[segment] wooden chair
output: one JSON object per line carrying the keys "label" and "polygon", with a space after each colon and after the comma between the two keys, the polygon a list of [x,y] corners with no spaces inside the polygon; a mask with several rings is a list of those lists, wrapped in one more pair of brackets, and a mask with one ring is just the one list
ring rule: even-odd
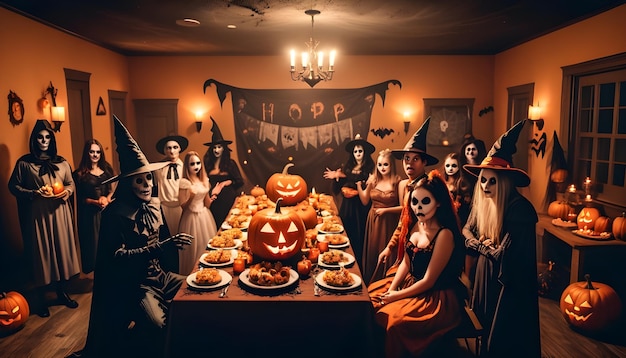
{"label": "wooden chair", "polygon": [[462,320],[459,326],[453,330],[452,334],[453,334],[455,338],[464,340],[468,350],[472,351],[470,346],[469,339],[474,339],[475,344],[473,352],[476,357],[481,356],[481,343],[484,332],[483,326],[481,324],[476,315],[470,307],[471,291],[471,284],[468,276],[463,272],[459,278],[459,279],[466,288],[468,294],[465,300],[462,315]]}

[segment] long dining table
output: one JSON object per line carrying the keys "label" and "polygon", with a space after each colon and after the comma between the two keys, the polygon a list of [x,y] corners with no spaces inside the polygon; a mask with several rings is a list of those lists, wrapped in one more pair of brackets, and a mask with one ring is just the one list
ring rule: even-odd
{"label": "long dining table", "polygon": [[[221,295],[223,289],[199,290],[184,282],[172,302],[169,311],[166,357],[201,357],[205,356],[220,357],[266,356],[279,357],[316,357],[379,356],[376,352],[379,347],[373,315],[373,308],[367,293],[366,282],[361,282],[360,286],[350,291],[334,290],[316,283],[316,275],[322,275],[324,268],[314,264],[310,275],[298,278],[293,284],[279,290],[255,289],[245,283],[246,279],[234,274],[232,265],[220,268],[233,276],[225,295]],[[345,269],[361,278],[359,263],[355,262]],[[285,263],[295,270],[297,261],[303,256],[297,255],[292,260]],[[342,249],[353,256],[353,250],[349,246]]]}

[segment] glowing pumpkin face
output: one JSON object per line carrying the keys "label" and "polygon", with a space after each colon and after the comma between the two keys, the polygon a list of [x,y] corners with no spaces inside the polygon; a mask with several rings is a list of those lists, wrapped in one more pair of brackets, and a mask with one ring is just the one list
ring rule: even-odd
{"label": "glowing pumpkin face", "polygon": [[571,284],[563,291],[560,301],[560,308],[564,318],[571,325],[580,329],[591,331],[596,331],[605,328],[614,322],[621,314],[622,305],[619,297],[615,291],[608,285],[591,281],[589,275],[585,275],[586,281],[579,282]]}
{"label": "glowing pumpkin face", "polygon": [[276,208],[265,209],[256,213],[251,220],[248,229],[248,240],[250,248],[254,255],[267,260],[284,260],[290,258],[300,252],[302,246],[304,241],[306,229],[302,220],[295,211],[291,210],[282,211],[280,207],[282,200],[280,197],[276,203]]}
{"label": "glowing pumpkin face", "polygon": [[578,229],[586,229],[593,230],[594,228],[595,222],[600,215],[598,209],[591,207],[584,207],[580,212],[577,219]]}
{"label": "glowing pumpkin face", "polygon": [[20,294],[16,292],[11,292],[7,293],[0,293],[0,332],[3,333],[10,332],[17,329],[23,325],[29,316],[29,307],[25,298]]}
{"label": "glowing pumpkin face", "polygon": [[276,202],[279,198],[283,198],[283,205],[289,206],[294,205],[308,198],[308,191],[306,181],[301,176],[288,174],[288,169],[295,165],[292,163],[288,163],[284,168],[282,173],[275,173],[269,178],[266,184],[266,192],[269,199]]}

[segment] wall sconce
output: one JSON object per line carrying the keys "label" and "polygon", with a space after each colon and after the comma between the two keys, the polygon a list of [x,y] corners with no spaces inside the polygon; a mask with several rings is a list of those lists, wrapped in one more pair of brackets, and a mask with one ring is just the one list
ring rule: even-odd
{"label": "wall sconce", "polygon": [[542,120],[541,115],[541,108],[542,107],[529,105],[528,115],[528,119],[532,121],[535,121]]}
{"label": "wall sconce", "polygon": [[404,131],[405,135],[407,135],[409,130],[410,124],[410,120],[408,120],[409,114],[409,112],[404,112],[404,122],[403,120],[404,127]]}
{"label": "wall sconce", "polygon": [[56,132],[59,132],[62,124],[65,122],[65,107],[52,107],[51,110],[51,118],[54,125],[52,129]]}
{"label": "wall sconce", "polygon": [[198,133],[201,131],[203,122],[202,121],[203,113],[199,111],[195,113],[196,122],[195,120],[196,129]]}

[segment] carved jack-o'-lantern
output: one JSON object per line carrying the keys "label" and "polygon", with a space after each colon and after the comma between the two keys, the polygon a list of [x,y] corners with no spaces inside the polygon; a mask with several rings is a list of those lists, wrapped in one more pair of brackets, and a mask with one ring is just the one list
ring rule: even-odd
{"label": "carved jack-o'-lantern", "polygon": [[586,229],[593,230],[595,223],[596,219],[600,216],[598,209],[591,207],[584,207],[580,212],[577,218],[577,224],[579,229]]}
{"label": "carved jack-o'-lantern", "polygon": [[578,282],[571,284],[563,291],[560,301],[560,308],[564,318],[571,325],[577,328],[588,331],[597,331],[606,328],[616,320],[621,314],[622,305],[619,297],[615,291],[608,285],[596,282],[592,282],[589,275],[585,275],[586,281]]}
{"label": "carved jack-o'-lantern", "polygon": [[29,316],[29,306],[25,298],[17,292],[12,291],[7,293],[0,293],[0,333],[7,333],[15,330],[21,327],[25,323]]}
{"label": "carved jack-o'-lantern", "polygon": [[281,173],[274,173],[268,180],[266,184],[266,193],[269,199],[275,202],[279,198],[283,198],[283,205],[288,206],[294,205],[307,198],[308,196],[307,182],[299,175],[288,174],[288,169],[295,165],[292,163],[287,163]]}
{"label": "carved jack-o'-lantern", "polygon": [[276,201],[276,207],[262,210],[256,213],[251,220],[248,229],[248,240],[250,248],[255,256],[268,260],[285,260],[299,253],[304,241],[306,229],[302,220],[294,210],[281,210],[282,197]]}

